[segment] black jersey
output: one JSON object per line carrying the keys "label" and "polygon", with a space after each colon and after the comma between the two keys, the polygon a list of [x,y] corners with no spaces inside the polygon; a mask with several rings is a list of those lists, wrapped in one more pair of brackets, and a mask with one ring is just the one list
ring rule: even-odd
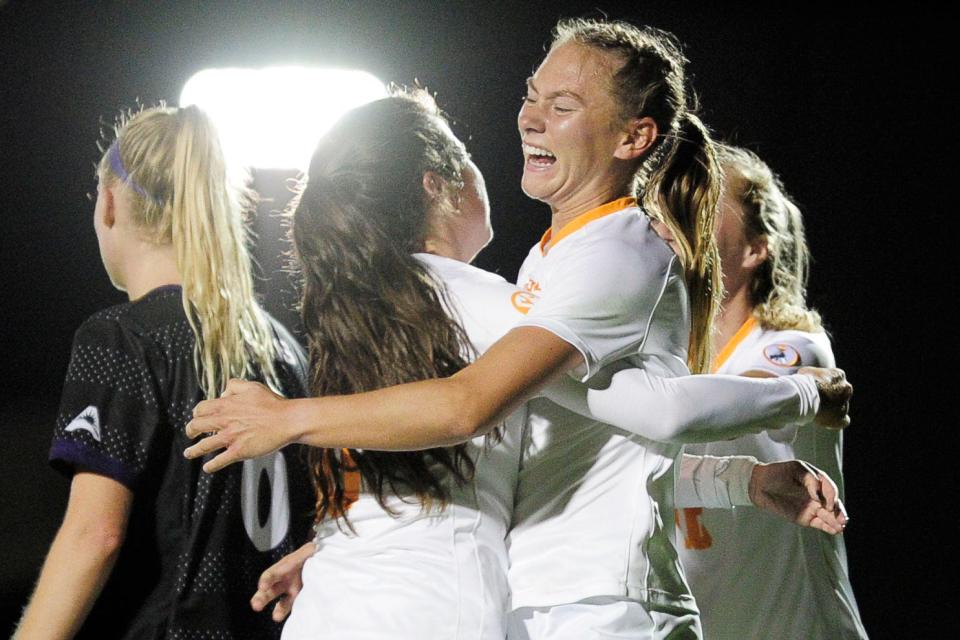
{"label": "black jersey", "polygon": [[[234,464],[212,475],[203,473],[201,460],[185,460],[183,450],[191,444],[184,432],[193,408],[203,397],[194,365],[194,336],[182,308],[180,287],[166,285],[137,300],[93,314],[76,333],[50,455],[53,466],[70,474],[82,469],[107,476],[130,488],[135,496],[126,535],[116,566],[79,637],[196,640],[220,640],[279,637],[280,629],[266,613],[256,614],[249,607],[260,572],[307,540],[314,502],[304,452],[294,445],[264,458]],[[288,398],[305,395],[306,366],[302,351],[290,334],[271,318],[278,349],[277,374]]]}

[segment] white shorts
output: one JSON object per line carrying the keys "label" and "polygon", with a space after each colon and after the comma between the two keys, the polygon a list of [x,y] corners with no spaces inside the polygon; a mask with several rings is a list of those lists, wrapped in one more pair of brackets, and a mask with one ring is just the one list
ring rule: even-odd
{"label": "white shorts", "polygon": [[508,640],[604,640],[701,639],[702,633],[698,614],[685,609],[678,609],[617,597],[593,597],[573,603],[548,607],[521,607],[508,614]]}

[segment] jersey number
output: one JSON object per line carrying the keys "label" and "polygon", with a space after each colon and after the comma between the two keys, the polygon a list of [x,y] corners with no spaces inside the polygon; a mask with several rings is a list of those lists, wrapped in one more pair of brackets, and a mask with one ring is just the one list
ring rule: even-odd
{"label": "jersey number", "polygon": [[242,517],[247,535],[255,547],[262,552],[268,551],[278,546],[287,535],[290,523],[290,510],[288,497],[287,472],[284,456],[279,452],[243,462],[241,499]]}

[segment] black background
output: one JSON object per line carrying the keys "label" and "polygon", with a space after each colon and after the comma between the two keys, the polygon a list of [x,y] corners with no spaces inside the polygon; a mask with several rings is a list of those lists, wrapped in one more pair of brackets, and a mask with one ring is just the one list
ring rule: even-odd
{"label": "black background", "polygon": [[549,223],[547,208],[524,197],[519,188],[521,158],[515,121],[526,78],[536,67],[557,17],[603,14],[669,29],[685,43],[705,119],[719,134],[754,149],[780,173],[805,214],[814,261],[809,298],[827,319],[838,361],[856,386],[852,426],[846,433],[847,505],[853,519],[846,535],[853,583],[867,629],[875,637],[937,637],[948,634],[943,605],[951,590],[937,575],[950,561],[959,521],[949,504],[936,504],[933,487],[950,496],[957,474],[930,454],[951,450],[952,424],[932,417],[921,393],[938,352],[950,352],[941,339],[932,350],[932,322],[954,291],[939,283],[931,257],[950,257],[950,218],[934,202],[955,163],[946,90],[956,73],[954,61],[936,52],[949,43],[944,16],[773,5],[727,7],[669,3],[415,3],[89,2],[59,3],[0,0],[0,191],[2,287],[2,372],[0,504],[0,633],[6,632],[26,597],[64,509],[68,484],[44,462],[74,328],[95,310],[124,300],[103,273],[85,193],[92,190],[99,128],[122,108],[164,99],[175,104],[183,82],[205,67],[299,64],[367,69],[385,81],[422,82],[435,92],[487,179],[497,237],[477,262],[512,279],[527,249]]}

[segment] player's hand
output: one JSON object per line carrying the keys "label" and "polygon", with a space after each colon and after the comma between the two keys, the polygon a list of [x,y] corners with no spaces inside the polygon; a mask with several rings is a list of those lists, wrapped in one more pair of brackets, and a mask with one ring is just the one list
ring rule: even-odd
{"label": "player's hand", "polygon": [[815,378],[820,397],[820,407],[814,421],[817,425],[830,429],[837,430],[846,428],[850,424],[849,405],[853,392],[853,387],[846,379],[845,374],[842,370],[834,368],[802,367],[796,372],[800,374],[809,375]]}
{"label": "player's hand", "polygon": [[224,450],[203,465],[204,472],[212,473],[232,463],[268,454],[290,443],[295,439],[285,435],[285,426],[290,423],[285,417],[286,404],[290,403],[260,383],[234,379],[228,382],[225,393],[218,399],[202,401],[194,408],[192,420],[187,424],[186,433],[188,437],[206,436],[184,451],[186,458],[198,458],[210,453]]}
{"label": "player's hand", "polygon": [[801,526],[811,527],[835,535],[842,532],[848,521],[845,509],[839,499],[837,487],[827,474],[800,459],[782,462],[759,464],[754,467],[749,484],[749,496],[754,505]]}
{"label": "player's hand", "polygon": [[308,542],[297,550],[287,555],[263,572],[259,578],[257,590],[250,602],[252,608],[258,612],[263,611],[271,601],[277,600],[272,612],[272,619],[277,622],[281,622],[287,618],[291,611],[294,602],[302,587],[302,570],[305,563],[316,551],[316,545],[312,542]]}

